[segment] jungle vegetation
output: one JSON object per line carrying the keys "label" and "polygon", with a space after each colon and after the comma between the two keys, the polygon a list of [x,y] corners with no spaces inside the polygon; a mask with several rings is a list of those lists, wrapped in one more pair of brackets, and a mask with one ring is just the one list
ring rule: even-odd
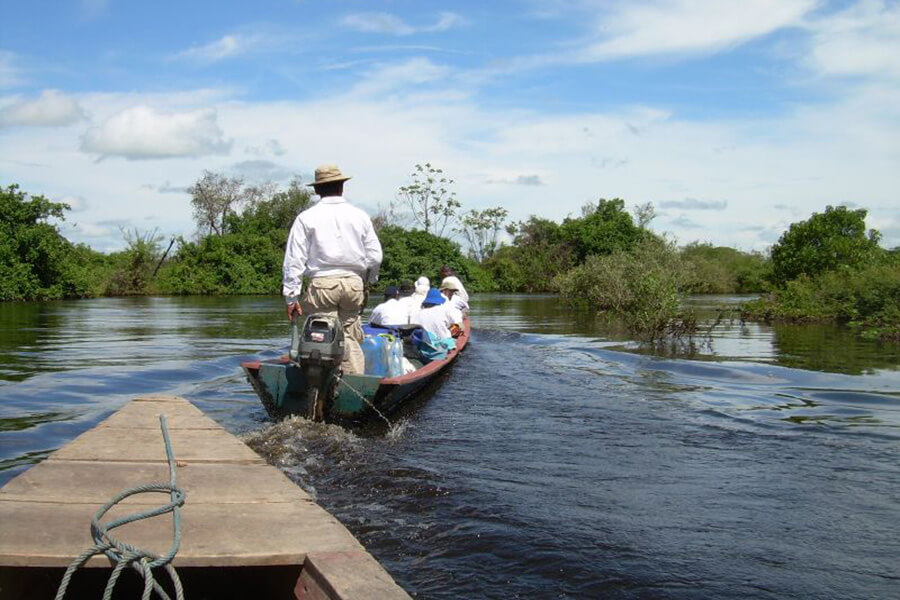
{"label": "jungle vegetation", "polygon": [[[688,294],[764,293],[761,298],[744,306],[743,317],[763,320],[836,321],[858,326],[867,334],[889,339],[900,339],[900,253],[879,247],[880,234],[865,227],[866,211],[834,206],[790,226],[767,255],[701,243],[679,246],[649,228],[655,214],[651,203],[640,205],[630,214],[623,198],[599,199],[582,207],[581,213],[558,222],[534,215],[520,222],[506,222],[508,214],[502,206],[465,211],[452,188],[454,182],[440,168],[417,164],[409,184],[399,187],[396,200],[372,218],[384,250],[379,286],[412,281],[424,274],[435,281],[442,264],[454,268],[472,292],[557,293],[565,304],[622,320],[637,338],[652,341],[695,332],[693,316],[683,312],[681,299]],[[155,231],[124,230],[124,250],[107,254],[67,241],[58,228],[70,207],[22,191],[14,184],[0,190],[0,300],[35,300],[113,295],[147,295],[280,294],[283,251],[292,220],[314,200],[298,178],[283,189],[273,185],[252,186],[237,178],[206,171],[189,190],[196,228],[193,236],[166,240]]]}

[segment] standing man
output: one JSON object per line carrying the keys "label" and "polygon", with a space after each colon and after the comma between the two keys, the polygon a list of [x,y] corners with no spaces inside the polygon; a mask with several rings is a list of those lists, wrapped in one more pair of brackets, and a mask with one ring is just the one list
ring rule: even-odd
{"label": "standing man", "polygon": [[[364,211],[349,204],[343,197],[343,183],[348,179],[336,165],[322,165],[315,170],[315,182],[310,184],[320,199],[318,203],[300,214],[295,220],[288,239],[283,266],[283,294],[286,300],[288,317],[292,320],[303,314],[324,313],[338,317],[342,325],[345,341],[345,352],[342,365],[345,374],[360,374],[364,373],[364,357],[359,344],[363,338],[360,320],[360,313],[364,303],[364,278],[369,277],[367,283],[376,282],[382,257],[382,249],[369,217]],[[307,289],[302,289],[303,276],[311,278]]]}

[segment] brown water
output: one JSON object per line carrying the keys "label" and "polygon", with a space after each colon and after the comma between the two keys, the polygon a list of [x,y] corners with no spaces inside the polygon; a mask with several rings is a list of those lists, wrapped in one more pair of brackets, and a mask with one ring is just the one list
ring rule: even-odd
{"label": "brown water", "polygon": [[[276,357],[288,343],[279,298],[162,298],[110,299],[34,304],[0,304],[0,484],[92,426],[134,395],[156,391],[183,395],[257,448],[345,523],[410,593],[419,598],[785,598],[891,598],[900,585],[900,349],[859,339],[840,327],[772,327],[726,320],[713,329],[710,340],[673,349],[644,349],[589,315],[568,313],[552,296],[474,296],[472,343],[440,385],[407,409],[389,430],[354,432],[299,421],[272,424],[237,368],[242,359]],[[740,298],[715,297],[691,301],[711,319],[717,305],[733,306]]]}

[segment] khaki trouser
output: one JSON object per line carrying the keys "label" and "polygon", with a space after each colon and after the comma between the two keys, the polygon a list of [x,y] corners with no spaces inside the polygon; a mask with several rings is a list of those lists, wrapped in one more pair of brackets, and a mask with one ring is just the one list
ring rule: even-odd
{"label": "khaki trouser", "polygon": [[332,276],[313,278],[302,295],[300,301],[303,314],[308,316],[318,312],[338,317],[343,328],[345,349],[342,365],[344,373],[353,374],[364,374],[364,357],[360,345],[363,339],[360,316],[360,312],[364,301],[364,289],[362,279],[356,276]]}

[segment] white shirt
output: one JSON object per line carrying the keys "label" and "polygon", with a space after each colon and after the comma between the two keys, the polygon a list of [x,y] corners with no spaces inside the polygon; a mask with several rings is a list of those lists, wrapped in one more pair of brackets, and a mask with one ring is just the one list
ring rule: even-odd
{"label": "white shirt", "polygon": [[421,308],[421,304],[424,299],[425,298],[415,293],[406,297],[401,297],[399,301],[403,304],[406,311],[406,323],[413,323],[412,318]]}
{"label": "white shirt", "polygon": [[452,298],[447,298],[447,294],[443,294],[449,304],[456,309],[462,312],[469,312],[469,307],[468,303],[461,295],[458,291],[457,293],[453,294]]}
{"label": "white shirt", "polygon": [[446,302],[444,304],[423,308],[414,315],[411,322],[419,325],[431,334],[439,338],[447,338],[452,337],[449,327],[453,324],[462,325],[463,321],[463,316],[461,312]]}
{"label": "white shirt", "polygon": [[362,278],[369,270],[369,282],[376,282],[382,257],[382,249],[369,217],[364,211],[346,202],[341,196],[321,198],[318,203],[298,215],[291,229],[286,248],[283,267],[283,294],[289,302],[297,301],[301,293],[303,276],[314,277],[357,275]]}
{"label": "white shirt", "polygon": [[458,286],[458,290],[456,296],[461,297],[468,307],[469,296],[463,285],[459,279],[455,276],[448,276],[442,280],[442,288],[444,282],[454,282]]}
{"label": "white shirt", "polygon": [[369,321],[371,324],[388,326],[391,325],[406,325],[409,321],[409,312],[407,304],[401,299],[392,298],[375,307],[371,313]]}

